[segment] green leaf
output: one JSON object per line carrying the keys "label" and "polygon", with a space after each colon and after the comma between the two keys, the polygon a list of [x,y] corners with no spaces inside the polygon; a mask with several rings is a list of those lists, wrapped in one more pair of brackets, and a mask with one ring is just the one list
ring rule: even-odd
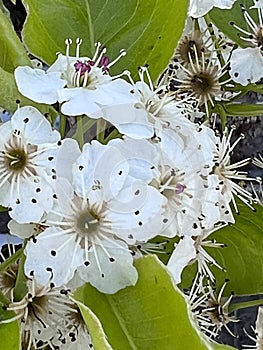
{"label": "green leaf", "polygon": [[[261,104],[223,104],[225,105],[221,106],[224,110],[227,116],[234,116],[234,117],[238,116],[242,117],[253,116],[258,116],[263,115],[263,108]],[[214,112],[217,112],[217,106],[215,106]]]}
{"label": "green leaf", "polygon": [[94,288],[88,284],[78,291],[74,296],[92,310],[100,320],[107,338],[113,349],[124,350],[134,349],[139,350],[152,349],[174,350],[189,349],[194,350],[208,349],[193,327],[189,319],[185,299],[181,293],[173,284],[169,275],[166,270],[165,266],[154,256],[148,256],[136,261],[135,264],[139,274],[139,278],[136,286],[126,288],[113,295],[106,295],[99,292]]}
{"label": "green leaf", "polygon": [[20,349],[20,334],[18,322],[16,321],[9,323],[5,323],[1,324],[1,320],[5,320],[14,316],[14,313],[9,311],[3,311],[2,306],[7,304],[6,300],[2,294],[1,292],[0,294],[0,349],[11,350],[16,350]]}
{"label": "green leaf", "polygon": [[49,106],[43,105],[38,104],[28,99],[23,96],[18,92],[15,80],[13,74],[6,71],[0,67],[0,84],[1,88],[0,99],[0,106],[9,111],[10,112],[14,112],[17,108],[16,100],[20,101],[22,106],[25,105],[29,105],[34,106],[39,109],[42,113],[48,112],[48,110]]}
{"label": "green leaf", "polygon": [[11,24],[0,8],[0,33],[1,31],[0,40],[0,48],[1,46],[0,55],[0,67],[9,72],[13,72],[15,68],[19,65],[30,65],[30,61],[28,57],[25,49],[20,41]]}
{"label": "green leaf", "polygon": [[0,212],[3,212],[8,211],[8,208],[4,207],[0,205]]}
{"label": "green leaf", "polygon": [[[263,293],[263,260],[261,259],[263,248],[263,228],[262,223],[263,211],[263,207],[259,205],[255,206],[258,211],[255,213],[243,203],[238,201],[238,207],[240,211],[239,215],[235,214],[235,224],[221,229],[212,234],[208,239],[214,239],[218,242],[228,245],[223,248],[204,248],[221,266],[226,268],[227,272],[224,272],[213,266],[211,268],[217,280],[218,287],[219,289],[222,285],[227,277],[230,280],[225,289],[224,295],[229,295],[232,290],[237,295]],[[189,287],[196,269],[196,265],[185,269],[182,280],[183,280],[182,287]]]}
{"label": "green leaf", "polygon": [[[251,29],[246,23],[244,17],[241,11],[240,4],[243,4],[247,10],[254,4],[253,0],[237,0],[231,9],[224,9],[214,8],[209,12],[209,16],[213,23],[226,35],[232,40],[242,47],[246,47],[248,46],[246,42],[240,38],[240,31],[234,28],[230,23],[233,22],[238,26],[243,29],[251,33]],[[249,10],[249,13],[254,19],[258,24],[257,10]],[[244,37],[248,37],[245,34]]]}
{"label": "green leaf", "polygon": [[[131,0],[127,1],[117,0],[59,0],[55,2],[51,0],[25,0],[28,16],[22,33],[23,39],[29,51],[49,64],[53,63],[56,58],[56,52],[65,53],[65,39],[70,37],[74,40],[78,37],[82,38],[81,55],[90,57],[95,51],[94,44],[99,41],[108,48],[108,55],[112,61],[119,53],[120,49],[125,49],[128,54],[110,69],[112,74],[120,73],[122,70],[129,69],[133,75],[137,73],[137,67],[148,63],[153,80],[157,78],[167,64],[181,35],[184,24],[188,2],[184,0]],[[71,54],[75,55],[75,45],[73,45]]]}
{"label": "green leaf", "polygon": [[[76,302],[81,312],[82,316],[85,321],[86,324],[89,331],[92,335],[92,342],[95,349],[103,350],[107,350],[112,349],[107,340],[104,332],[100,322],[98,318],[96,316],[87,306],[80,302],[74,299],[72,301]],[[81,291],[76,293],[80,298],[80,295]]]}

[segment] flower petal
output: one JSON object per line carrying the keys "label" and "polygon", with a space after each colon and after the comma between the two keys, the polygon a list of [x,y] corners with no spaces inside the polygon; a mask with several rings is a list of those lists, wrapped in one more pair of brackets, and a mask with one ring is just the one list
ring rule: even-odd
{"label": "flower petal", "polygon": [[230,67],[231,65],[230,74],[231,78],[236,82],[241,84],[241,85],[245,86],[249,83],[254,83],[260,80],[263,76],[263,60],[262,53],[259,47],[255,47],[253,48],[249,47],[247,48],[240,48],[233,51],[230,60]]}
{"label": "flower petal", "polygon": [[61,73],[57,72],[53,72],[47,73],[43,70],[39,69],[34,69],[28,66],[20,67],[16,68],[14,73],[19,92],[30,99],[39,103],[51,104],[56,103],[58,99],[57,90],[62,88],[66,85],[66,81],[60,78]]}

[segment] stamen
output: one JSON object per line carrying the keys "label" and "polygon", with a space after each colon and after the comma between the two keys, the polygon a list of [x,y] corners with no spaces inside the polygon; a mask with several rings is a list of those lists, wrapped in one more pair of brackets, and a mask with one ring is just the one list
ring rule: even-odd
{"label": "stamen", "polygon": [[79,58],[80,56],[80,47],[82,43],[82,39],[78,38],[76,40],[76,57]]}
{"label": "stamen", "polygon": [[119,51],[121,52],[120,53],[118,57],[113,60],[113,61],[109,63],[107,67],[109,68],[113,65],[118,61],[119,61],[120,58],[125,56],[126,55],[126,51],[123,49]]}
{"label": "stamen", "polygon": [[71,44],[72,44],[72,40],[69,38],[65,40],[66,48],[66,56],[69,57],[70,56],[69,52]]}

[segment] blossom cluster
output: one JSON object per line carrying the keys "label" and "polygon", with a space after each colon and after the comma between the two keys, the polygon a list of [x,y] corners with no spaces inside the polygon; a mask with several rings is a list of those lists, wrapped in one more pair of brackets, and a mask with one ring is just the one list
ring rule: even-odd
{"label": "blossom cluster", "polygon": [[[0,125],[0,205],[8,208],[11,219],[8,225],[10,233],[23,239],[25,260],[23,266],[26,280],[27,292],[20,301],[15,300],[14,289],[18,268],[17,263],[8,267],[7,276],[15,276],[7,287],[5,274],[1,275],[0,286],[10,301],[6,311],[19,311],[9,320],[21,319],[24,348],[29,349],[48,344],[53,349],[70,349],[69,345],[77,340],[79,349],[88,342],[93,347],[88,331],[78,332],[82,326],[78,322],[78,330],[72,320],[78,313],[77,305],[71,300],[69,291],[89,283],[103,293],[112,294],[137,282],[139,276],[133,262],[143,255],[162,249],[163,244],[154,243],[156,238],[162,242],[168,239],[176,241],[167,265],[176,284],[180,283],[183,269],[190,264],[197,263],[199,275],[214,281],[210,265],[223,269],[206,250],[206,246],[224,248],[224,243],[218,243],[209,237],[218,229],[235,222],[233,210],[238,211],[236,196],[252,209],[253,195],[239,182],[254,181],[240,168],[248,164],[249,158],[231,164],[231,154],[243,135],[234,142],[230,141],[235,128],[218,133],[209,123],[199,123],[202,118],[206,119],[217,101],[224,101],[231,95],[226,85],[233,80],[241,84],[257,81],[259,77],[244,76],[239,70],[239,52],[260,52],[261,48],[249,36],[255,47],[234,50],[230,60],[228,50],[219,55],[208,28],[196,30],[189,25],[167,69],[160,78],[158,84],[153,84],[147,67],[139,67],[139,80],[135,82],[127,70],[115,76],[110,74],[112,66],[126,53],[122,50],[117,58],[111,62],[102,43],[97,43],[93,57],[80,56],[81,39],[76,39],[74,56],[69,53],[74,45],[71,39],[66,39],[66,54],[58,54],[57,59],[47,70],[25,66],[16,67],[14,74],[18,89],[22,95],[38,103],[59,106],[60,118],[75,117],[78,123],[94,121],[88,136],[83,132],[82,140],[62,137],[39,110],[31,106],[19,106],[11,119]],[[193,1],[189,10],[192,17],[200,17],[211,8],[205,8],[198,14]],[[245,20],[255,29],[248,14],[244,11]],[[225,7],[231,7],[234,1],[225,2]],[[262,7],[258,11],[262,23]],[[217,335],[217,329],[213,330],[213,335]],[[233,49],[231,42],[227,48]]]}

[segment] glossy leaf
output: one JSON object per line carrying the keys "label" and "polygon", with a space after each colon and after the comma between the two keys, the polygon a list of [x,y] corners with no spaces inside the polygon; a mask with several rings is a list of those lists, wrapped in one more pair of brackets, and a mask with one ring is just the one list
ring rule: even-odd
{"label": "glossy leaf", "polygon": [[[256,206],[257,212],[255,213],[249,208],[239,201],[238,206],[241,215],[235,215],[236,224],[220,229],[208,237],[214,239],[218,242],[225,243],[227,246],[223,248],[206,248],[206,250],[221,266],[226,268],[226,273],[211,265],[211,269],[216,277],[218,288],[223,284],[226,278],[230,280],[226,286],[224,294],[227,295],[232,291],[237,295],[263,293],[263,260],[261,259],[263,248],[263,229],[262,224],[263,210],[263,206]],[[196,265],[192,265],[184,270],[182,287],[189,287],[196,270]]]}
{"label": "glossy leaf", "polygon": [[0,65],[4,70],[9,72],[13,72],[15,68],[19,65],[30,65],[30,61],[27,55],[26,51],[14,30],[12,25],[2,10],[0,8],[0,48],[1,46],[0,55]]}
{"label": "glossy leaf", "polygon": [[[103,350],[107,350],[112,349],[107,340],[104,331],[103,333],[103,329],[99,320],[96,316],[87,306],[80,302],[76,300],[74,300],[77,304],[81,312],[83,319],[84,319],[89,331],[92,336],[92,342],[95,349]],[[79,298],[81,294],[76,293],[77,294]]]}
{"label": "glossy leaf", "polygon": [[126,288],[113,295],[106,295],[99,292],[88,284],[76,293],[76,298],[82,302],[92,310],[100,320],[105,333],[109,342],[113,349],[124,350],[135,349],[139,350],[152,349],[174,350],[189,349],[195,350],[208,349],[192,326],[188,316],[187,308],[185,300],[180,291],[174,287],[170,277],[166,270],[165,266],[159,262],[157,258],[152,256],[147,257],[137,260],[135,264],[139,274],[139,278],[136,286]]}
{"label": "glossy leaf", "polygon": [[[253,0],[237,0],[231,9],[225,9],[223,10],[218,8],[214,8],[209,12],[209,16],[213,23],[226,35],[232,40],[242,47],[246,47],[248,46],[246,42],[240,38],[240,31],[234,28],[230,23],[233,22],[238,26],[242,28],[251,32],[251,30],[246,23],[243,15],[241,9],[240,4],[243,4],[247,10],[249,10],[249,14],[250,14],[258,24],[257,10],[253,9],[253,11],[248,9],[254,4]],[[243,36],[247,37],[246,35]]]}
{"label": "glossy leaf", "polygon": [[[29,51],[49,64],[53,63],[56,58],[56,52],[60,51],[65,53],[65,39],[69,37],[74,40],[78,37],[82,38],[81,55],[90,57],[95,49],[94,44],[99,41],[108,48],[108,55],[112,61],[118,54],[121,49],[127,50],[127,55],[120,60],[117,65],[111,68],[111,74],[119,73],[123,70],[129,69],[133,75],[137,73],[137,66],[149,64],[151,74],[154,80],[166,66],[181,35],[186,15],[187,1],[183,0],[132,0],[123,2],[122,0],[111,0],[107,1],[101,0],[59,0],[55,2],[51,0],[44,1],[40,0],[25,0],[28,15],[22,35],[25,43]],[[71,55],[75,55],[75,45],[72,45]]]}
{"label": "glossy leaf", "polygon": [[[237,104],[239,103],[233,104],[234,103],[230,104],[226,104],[222,106],[227,116],[235,117],[240,116],[238,117],[257,116],[263,115],[263,108],[261,104]],[[214,112],[217,112],[217,106],[215,106]]]}

